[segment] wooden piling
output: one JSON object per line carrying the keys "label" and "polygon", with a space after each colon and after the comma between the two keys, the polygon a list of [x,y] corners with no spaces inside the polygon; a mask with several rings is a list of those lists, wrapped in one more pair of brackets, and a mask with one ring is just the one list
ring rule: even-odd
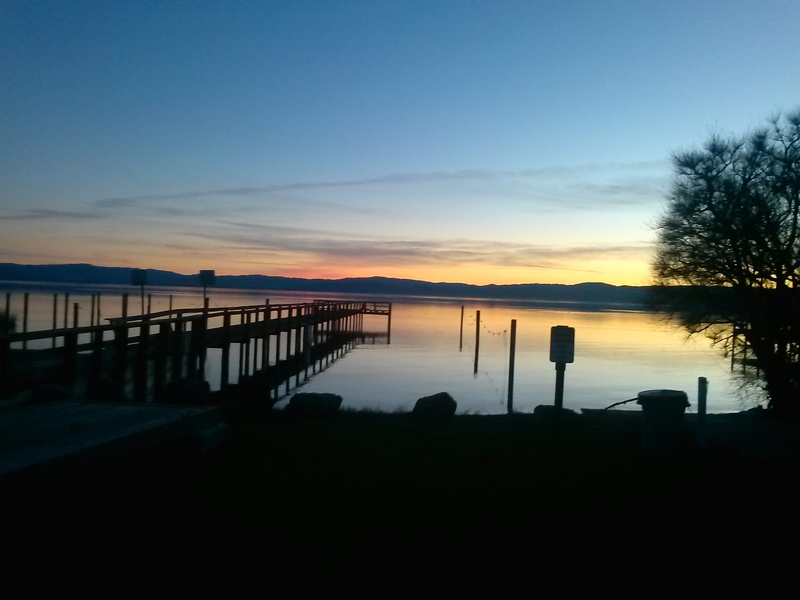
{"label": "wooden piling", "polygon": [[224,390],[228,387],[229,383],[230,351],[230,324],[231,318],[230,313],[226,313],[223,317],[223,338],[221,350],[221,363],[220,388]]}
{"label": "wooden piling", "polygon": [[62,348],[62,375],[61,379],[63,385],[69,387],[75,383],[77,372],[77,341],[78,335],[76,330],[71,330],[64,333],[64,344]]}
{"label": "wooden piling", "polygon": [[480,332],[480,310],[476,310],[476,333],[475,348],[474,365],[474,369],[473,373],[477,374],[478,370],[479,354]]}
{"label": "wooden piling", "polygon": [[54,334],[52,338],[52,348],[56,348],[56,338],[55,331],[57,328],[57,316],[58,294],[54,292],[53,297],[53,314],[52,327]]}
{"label": "wooden piling", "polygon": [[269,326],[271,318],[270,301],[266,298],[264,308],[264,317],[262,329],[262,363],[263,383],[266,390],[269,390],[270,344]]}
{"label": "wooden piling", "polygon": [[459,350],[461,351],[463,347],[463,335],[464,313],[464,305],[462,305],[461,308],[460,330],[459,343]]}
{"label": "wooden piling", "polygon": [[515,357],[516,335],[516,326],[517,324],[516,319],[512,319],[511,324],[510,346],[509,363],[508,391],[507,408],[508,415],[513,413],[513,397],[514,379]]}
{"label": "wooden piling", "polygon": [[[28,314],[29,306],[29,293],[25,292],[24,297],[23,318],[22,327],[23,333],[27,333]],[[27,340],[23,340],[23,350],[27,348]]]}
{"label": "wooden piling", "polygon": [[169,352],[170,339],[172,331],[169,322],[161,322],[158,327],[158,335],[156,345],[156,350],[153,374],[153,389],[155,397],[159,399],[161,398],[163,388],[166,381],[167,363]]}
{"label": "wooden piling", "polygon": [[[279,329],[275,336],[275,361],[274,370],[275,374],[274,383],[274,400],[277,401],[281,395],[279,390],[281,378],[281,338],[282,334]],[[281,317],[282,309],[278,306],[276,309],[276,320],[280,323]]]}
{"label": "wooden piling", "polygon": [[296,322],[294,327],[295,335],[295,342],[293,360],[293,367],[295,371],[295,386],[300,386],[300,376],[301,344],[301,333],[302,307],[298,306],[296,310]]}
{"label": "wooden piling", "polygon": [[174,326],[172,345],[171,368],[172,373],[171,376],[172,380],[180,380],[183,376],[184,366],[185,332],[186,322],[181,311],[177,311],[177,319]]}
{"label": "wooden piling", "polygon": [[134,399],[137,401],[145,401],[147,394],[147,381],[148,363],[149,341],[149,324],[147,320],[143,320],[139,330],[139,335],[137,347],[138,350],[136,360],[134,380]]}

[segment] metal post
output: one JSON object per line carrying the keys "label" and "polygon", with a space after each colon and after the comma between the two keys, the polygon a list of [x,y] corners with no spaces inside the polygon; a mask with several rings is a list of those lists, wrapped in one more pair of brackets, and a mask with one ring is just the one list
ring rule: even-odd
{"label": "metal post", "polygon": [[556,364],[556,378],[555,401],[555,407],[560,410],[563,406],[564,378],[566,366],[566,363],[560,362]]}

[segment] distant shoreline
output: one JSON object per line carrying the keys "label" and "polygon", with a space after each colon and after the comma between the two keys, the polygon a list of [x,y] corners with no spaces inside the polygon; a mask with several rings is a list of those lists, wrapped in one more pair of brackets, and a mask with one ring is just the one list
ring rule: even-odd
{"label": "distant shoreline", "polygon": [[[575,284],[546,284],[478,285],[455,283],[436,283],[416,280],[379,277],[349,278],[335,280],[276,277],[264,275],[216,275],[213,287],[219,289],[262,290],[305,293],[346,294],[403,298],[438,298],[446,300],[516,301],[540,306],[578,308],[589,311],[610,308],[647,310],[647,298],[653,286],[618,286],[594,282]],[[132,268],[107,267],[84,264],[46,265],[25,265],[13,263],[0,263],[0,282],[24,289],[25,284],[113,285],[132,286]],[[145,269],[146,286],[158,286],[203,288],[199,275],[185,275],[167,271]]]}

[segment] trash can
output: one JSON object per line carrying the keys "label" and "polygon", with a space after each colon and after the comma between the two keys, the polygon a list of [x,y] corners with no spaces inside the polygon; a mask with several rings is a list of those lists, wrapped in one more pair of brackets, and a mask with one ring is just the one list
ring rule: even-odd
{"label": "trash can", "polygon": [[684,413],[689,404],[687,394],[683,391],[663,389],[640,391],[637,396],[637,403],[642,406],[643,418],[643,446],[647,451],[657,454],[668,454],[677,451],[680,447],[684,431]]}

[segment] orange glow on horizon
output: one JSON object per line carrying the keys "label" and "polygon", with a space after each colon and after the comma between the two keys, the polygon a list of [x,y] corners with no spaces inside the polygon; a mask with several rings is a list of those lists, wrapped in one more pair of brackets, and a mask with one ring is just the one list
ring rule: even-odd
{"label": "orange glow on horizon", "polygon": [[381,277],[424,281],[435,283],[459,283],[482,286],[487,285],[508,285],[536,283],[569,285],[590,282],[600,282],[617,286],[645,286],[651,284],[647,265],[636,265],[639,269],[632,269],[630,264],[624,264],[620,270],[603,272],[563,269],[499,268],[477,268],[473,266],[433,267],[414,268],[406,267],[345,266],[334,270],[320,267],[306,268],[261,269],[257,272],[250,270],[236,269],[227,271],[217,270],[217,275],[249,275],[253,274],[294,278],[335,280],[349,278],[358,278]]}
{"label": "orange glow on horizon", "polygon": [[[599,282],[617,286],[646,286],[652,284],[647,261],[593,261],[589,264],[567,265],[551,268],[521,267],[506,267],[493,265],[479,266],[465,264],[445,265],[401,265],[385,266],[369,264],[341,265],[332,268],[328,266],[315,264],[294,264],[284,261],[274,264],[253,261],[243,262],[240,258],[222,255],[209,256],[200,262],[194,257],[182,260],[170,255],[158,256],[154,254],[136,259],[112,260],[101,260],[96,257],[80,260],[66,257],[57,264],[89,263],[97,266],[164,270],[186,275],[198,274],[200,270],[211,269],[219,276],[261,275],[294,278],[335,280],[347,278],[381,277],[414,280],[436,283],[460,283],[472,285],[559,284],[570,285],[589,282]],[[12,261],[22,264],[47,264],[47,261]]]}

